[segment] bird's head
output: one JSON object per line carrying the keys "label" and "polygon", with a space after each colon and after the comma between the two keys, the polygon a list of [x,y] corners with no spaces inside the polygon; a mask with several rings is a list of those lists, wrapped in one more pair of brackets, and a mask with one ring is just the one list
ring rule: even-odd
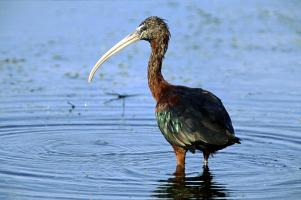
{"label": "bird's head", "polygon": [[164,20],[158,17],[154,16],[153,16],[146,19],[141,23],[137,29],[139,36],[141,40],[146,40],[151,42],[153,40],[159,38],[170,37],[170,33],[169,32],[168,27]]}
{"label": "bird's head", "polygon": [[142,22],[135,31],[124,38],[105,53],[97,62],[92,69],[89,75],[88,81],[91,82],[95,73],[100,66],[110,57],[118,52],[127,46],[139,40],[145,40],[151,42],[155,40],[160,39],[165,42],[168,43],[168,42],[170,35],[167,24],[164,21],[164,20],[158,17],[154,16],[150,17],[149,17]]}

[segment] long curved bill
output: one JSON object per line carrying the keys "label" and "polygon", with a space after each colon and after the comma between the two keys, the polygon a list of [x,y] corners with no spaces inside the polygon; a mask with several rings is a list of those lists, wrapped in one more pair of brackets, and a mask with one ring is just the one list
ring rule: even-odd
{"label": "long curved bill", "polygon": [[136,31],[131,34],[127,36],[115,45],[110,49],[99,59],[90,72],[88,79],[88,82],[91,82],[95,73],[98,69],[107,59],[121,50],[132,43],[140,39],[137,31]]}

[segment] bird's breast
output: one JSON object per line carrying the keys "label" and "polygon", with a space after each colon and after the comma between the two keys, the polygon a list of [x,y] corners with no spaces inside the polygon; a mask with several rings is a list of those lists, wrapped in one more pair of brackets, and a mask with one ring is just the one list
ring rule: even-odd
{"label": "bird's breast", "polygon": [[178,95],[170,94],[172,95],[168,95],[162,96],[161,100],[160,98],[157,104],[156,109],[155,111],[157,112],[161,112],[169,109],[170,108],[177,106],[178,102],[179,103],[181,99],[182,98]]}

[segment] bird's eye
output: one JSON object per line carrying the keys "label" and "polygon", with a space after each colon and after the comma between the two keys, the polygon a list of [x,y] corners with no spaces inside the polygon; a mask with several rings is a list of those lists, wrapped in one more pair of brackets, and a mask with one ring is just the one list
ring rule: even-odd
{"label": "bird's eye", "polygon": [[142,32],[146,30],[146,26],[144,25],[142,25],[138,27],[137,30],[138,31]]}

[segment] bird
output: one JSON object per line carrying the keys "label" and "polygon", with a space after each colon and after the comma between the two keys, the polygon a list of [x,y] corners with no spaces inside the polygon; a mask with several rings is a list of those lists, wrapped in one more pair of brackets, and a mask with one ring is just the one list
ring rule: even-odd
{"label": "bird", "polygon": [[112,47],[99,59],[90,72],[87,82],[91,82],[95,73],[106,60],[127,46],[137,41],[141,40],[149,42],[151,49],[151,54],[149,58],[147,70],[148,85],[152,95],[156,102],[155,113],[158,126],[161,132],[173,149],[176,157],[176,173],[185,173],[185,161],[186,153],[200,151],[203,153],[203,165],[208,167],[208,158],[219,150],[236,143],[240,145],[240,140],[235,134],[231,119],[222,102],[217,96],[210,92],[201,88],[193,88],[177,85],[173,85],[166,81],[163,76],[161,70],[164,57],[168,47],[169,40],[171,35],[166,20],[156,16],[150,16],[143,21],[134,31]]}

